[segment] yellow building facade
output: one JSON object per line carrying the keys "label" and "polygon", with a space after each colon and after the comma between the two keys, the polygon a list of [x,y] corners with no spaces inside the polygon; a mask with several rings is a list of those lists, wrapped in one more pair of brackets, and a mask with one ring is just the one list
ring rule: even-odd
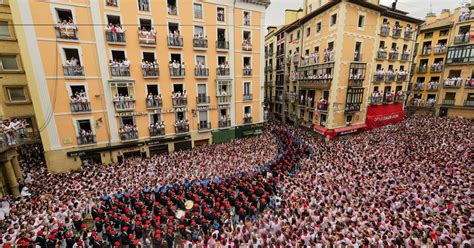
{"label": "yellow building facade", "polygon": [[195,146],[225,141],[253,132],[263,120],[264,52],[264,29],[265,11],[270,2],[249,0],[229,1],[202,0],[198,1],[168,0],[164,1],[126,0],[91,1],[87,0],[75,0],[66,2],[16,1],[11,4],[15,23],[31,23],[39,25],[16,26],[21,53],[30,59],[24,62],[39,123],[46,123],[41,135],[49,171],[58,172],[80,168],[82,163],[99,162],[107,163],[120,161],[129,156],[147,156],[177,150],[189,149]]}
{"label": "yellow building facade", "polygon": [[[377,125],[377,118],[385,120],[389,118],[399,119],[403,117],[403,107],[408,83],[412,52],[414,48],[416,27],[423,21],[408,16],[406,12],[401,11],[394,6],[384,6],[375,1],[340,0],[338,1],[328,1],[298,20],[276,32],[275,36],[284,36],[285,43],[284,81],[282,88],[283,107],[275,110],[275,115],[294,123],[298,123],[326,136],[334,136],[355,132],[366,127],[366,121],[372,118],[373,126]],[[395,105],[398,112],[387,117],[367,117],[368,113],[383,114],[395,110]]]}
{"label": "yellow building facade", "polygon": [[420,27],[420,32],[417,39],[418,49],[416,59],[416,65],[415,74],[412,81],[412,91],[408,107],[409,111],[413,113],[434,115],[455,117],[460,116],[470,118],[474,118],[474,82],[472,79],[474,76],[474,54],[472,51],[474,42],[472,38],[474,31],[474,20],[471,16],[472,8],[469,4],[451,11],[447,9],[442,11],[438,18],[433,12],[428,14],[424,24]]}

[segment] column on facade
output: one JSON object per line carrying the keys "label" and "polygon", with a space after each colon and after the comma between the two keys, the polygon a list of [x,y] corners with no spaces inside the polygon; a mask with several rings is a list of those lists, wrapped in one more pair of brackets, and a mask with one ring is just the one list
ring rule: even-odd
{"label": "column on facade", "polygon": [[10,191],[10,192],[15,198],[20,196],[19,186],[17,180],[11,161],[12,160],[7,160],[3,161],[3,172],[6,184]]}
{"label": "column on facade", "polygon": [[18,182],[23,183],[24,179],[24,177],[23,172],[19,164],[18,160],[18,156],[16,156],[11,159],[12,166],[16,177],[16,178]]}

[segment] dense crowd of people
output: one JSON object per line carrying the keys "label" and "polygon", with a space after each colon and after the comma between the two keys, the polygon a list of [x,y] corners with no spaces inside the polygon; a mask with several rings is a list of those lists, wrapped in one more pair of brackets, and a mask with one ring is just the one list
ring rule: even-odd
{"label": "dense crowd of people", "polygon": [[48,173],[41,160],[20,160],[29,178],[28,188],[31,196],[17,200],[7,199],[2,202],[3,217],[2,247],[31,247],[35,244],[42,247],[296,247],[473,247],[472,230],[474,219],[472,211],[471,150],[473,144],[472,121],[467,120],[414,116],[401,122],[357,135],[326,142],[312,132],[304,129],[292,129],[281,123],[269,123],[261,136],[237,140],[225,144],[205,146],[146,159],[134,158],[107,166],[87,165],[79,171],[53,175]]}

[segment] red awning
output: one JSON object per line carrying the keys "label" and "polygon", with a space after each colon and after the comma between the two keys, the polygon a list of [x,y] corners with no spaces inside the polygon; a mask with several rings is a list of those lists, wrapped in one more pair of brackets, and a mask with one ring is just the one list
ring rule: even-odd
{"label": "red awning", "polygon": [[313,130],[321,134],[322,135],[326,135],[327,131],[327,129],[321,126],[315,124],[314,126],[313,124]]}
{"label": "red awning", "polygon": [[361,124],[339,128],[334,129],[334,132],[340,135],[344,135],[345,134],[357,132],[358,129],[361,129],[366,127],[366,126],[365,122],[364,124]]}
{"label": "red awning", "polygon": [[387,105],[382,105],[370,106],[368,107],[366,123],[367,125],[367,129],[369,130],[380,127],[382,126],[399,122],[403,120],[405,114],[403,110],[403,104],[389,104]]}

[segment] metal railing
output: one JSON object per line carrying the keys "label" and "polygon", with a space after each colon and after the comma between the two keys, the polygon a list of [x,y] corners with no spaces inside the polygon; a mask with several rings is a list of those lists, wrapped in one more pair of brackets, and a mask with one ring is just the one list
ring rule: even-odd
{"label": "metal railing", "polygon": [[216,49],[221,50],[228,50],[229,48],[229,42],[224,40],[220,40],[216,41]]}
{"label": "metal railing", "polygon": [[470,107],[474,107],[474,100],[467,100],[464,102],[464,106]]}
{"label": "metal railing", "polygon": [[194,73],[195,77],[208,77],[209,75],[209,69],[207,68],[195,68],[195,69]]}
{"label": "metal railing", "polygon": [[391,35],[390,34],[390,27],[381,27],[381,30],[380,35],[387,36]]}
{"label": "metal railing", "polygon": [[219,76],[229,76],[230,74],[230,68],[216,68],[216,75]]}
{"label": "metal railing", "polygon": [[444,105],[454,105],[455,103],[455,99],[444,99],[442,103]]}
{"label": "metal railing", "polygon": [[147,33],[143,33],[142,31],[138,30],[138,36],[139,44],[144,45],[156,45],[156,34],[153,34],[149,32]]}
{"label": "metal railing", "polygon": [[146,103],[147,109],[149,109],[162,108],[163,104],[163,103],[162,99],[146,99]]}
{"label": "metal railing", "polygon": [[398,82],[402,82],[407,81],[408,75],[397,75],[396,80]]}
{"label": "metal railing", "polygon": [[201,121],[197,124],[198,130],[207,130],[211,129],[211,123],[206,121],[207,122]]}
{"label": "metal railing", "polygon": [[159,68],[157,67],[143,67],[142,65],[142,74],[144,78],[156,78],[160,76],[159,72]]}
{"label": "metal railing", "polygon": [[402,29],[403,28],[393,28],[392,36],[395,37],[401,37]]}
{"label": "metal railing", "polygon": [[151,137],[161,136],[165,135],[165,128],[149,127],[149,133]]}
{"label": "metal railing", "polygon": [[70,104],[71,108],[71,112],[75,113],[90,112],[91,110],[90,102],[88,101],[82,102],[82,101],[80,102],[71,102]]}
{"label": "metal railing", "polygon": [[9,130],[0,134],[0,151],[3,151],[10,148],[23,144],[30,141],[30,136],[32,136],[28,132],[26,128],[19,128],[21,129],[13,130]]}
{"label": "metal railing", "polygon": [[184,77],[185,75],[185,68],[169,68],[170,73],[170,77]]}
{"label": "metal railing", "polygon": [[95,144],[97,143],[96,139],[96,135],[92,134],[83,134],[85,135],[81,135],[77,136],[77,141],[78,145],[82,145]]}
{"label": "metal railing", "polygon": [[374,83],[379,83],[384,81],[385,79],[385,75],[377,74],[375,74],[373,80]]}
{"label": "metal railing", "polygon": [[250,43],[244,42],[243,41],[242,46],[243,51],[252,51],[253,49],[252,44]]}
{"label": "metal railing", "polygon": [[179,125],[175,126],[175,132],[178,133],[185,133],[189,132],[189,124],[187,125]]}
{"label": "metal railing", "polygon": [[138,131],[136,130],[126,130],[128,131],[123,130],[118,132],[121,140],[123,141],[134,140],[138,139]]}
{"label": "metal railing", "polygon": [[69,77],[77,77],[84,76],[84,67],[82,66],[63,66],[63,68],[64,76]]}
{"label": "metal railing", "polygon": [[78,30],[77,26],[74,25],[76,24],[68,24],[64,25],[62,24],[58,24],[60,25],[55,27],[56,33],[56,38],[62,39],[77,40],[78,40]]}
{"label": "metal railing", "polygon": [[252,122],[252,117],[244,117],[244,124],[251,124]]}
{"label": "metal railing", "polygon": [[231,100],[231,96],[229,95],[223,96],[219,96],[218,94],[217,98],[218,104],[230,104]]}
{"label": "metal railing", "polygon": [[404,61],[408,61],[410,57],[410,54],[404,53],[402,53],[401,56],[400,60]]}
{"label": "metal railing", "polygon": [[130,111],[135,109],[135,99],[129,99],[125,100],[126,99],[122,100],[115,100],[113,101],[115,108],[116,111]]}
{"label": "metal railing", "polygon": [[442,65],[437,65],[439,66],[432,65],[430,69],[431,72],[440,72],[442,71],[444,66]]}
{"label": "metal railing", "polygon": [[243,71],[243,76],[251,76],[252,74],[252,69],[244,68]]}
{"label": "metal railing", "polygon": [[459,44],[468,43],[469,41],[469,33],[465,34],[459,34],[455,36],[454,40],[454,44]]}
{"label": "metal railing", "polygon": [[206,48],[207,50],[208,46],[208,40],[204,38],[194,38],[193,41],[193,47],[196,48]]}
{"label": "metal railing", "polygon": [[202,95],[198,95],[196,98],[197,105],[198,104],[210,104],[210,96]]}
{"label": "metal railing", "polygon": [[172,37],[168,36],[167,39],[169,48],[170,47],[183,47],[183,38],[181,36],[177,37]]}
{"label": "metal railing", "polygon": [[413,31],[405,31],[404,34],[404,38],[407,39],[412,39],[413,35]]}
{"label": "metal railing", "polygon": [[187,97],[174,97],[176,98],[172,98],[173,106],[174,107],[182,107],[187,106],[188,102],[187,104]]}
{"label": "metal railing", "polygon": [[110,43],[126,43],[126,37],[125,32],[117,32],[105,31],[106,41]]}
{"label": "metal railing", "polygon": [[377,59],[386,59],[387,57],[387,52],[385,51],[378,51],[377,54]]}
{"label": "metal railing", "polygon": [[130,66],[124,67],[126,66],[110,66],[111,74],[114,77],[130,77]]}
{"label": "metal railing", "polygon": [[220,120],[219,123],[219,128],[221,128],[230,127],[231,125],[231,120]]}
{"label": "metal railing", "polygon": [[398,60],[399,56],[399,53],[397,52],[390,52],[389,55],[389,60]]}
{"label": "metal railing", "polygon": [[369,100],[370,104],[378,104],[382,103],[383,99],[383,97],[381,96],[372,96],[368,98],[370,99]]}
{"label": "metal railing", "polygon": [[243,97],[243,101],[252,101],[253,97],[253,95],[251,94],[244,94]]}
{"label": "metal railing", "polygon": [[392,82],[396,81],[396,74],[386,74],[385,77],[385,81],[388,82]]}

